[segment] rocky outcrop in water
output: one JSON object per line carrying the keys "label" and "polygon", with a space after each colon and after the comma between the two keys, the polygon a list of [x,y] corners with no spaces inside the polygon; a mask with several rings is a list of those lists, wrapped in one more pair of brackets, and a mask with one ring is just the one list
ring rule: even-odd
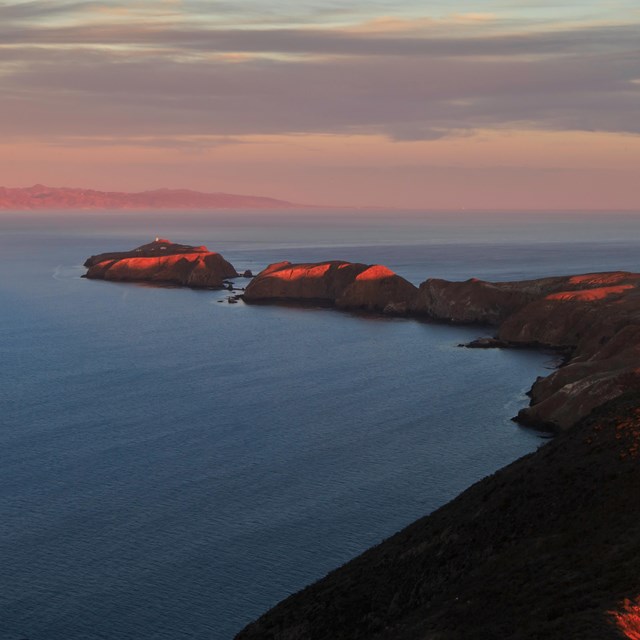
{"label": "rocky outcrop in water", "polygon": [[238,276],[236,269],[218,253],[211,252],[204,246],[195,247],[173,243],[164,239],[158,239],[131,251],[106,253],[90,257],[84,264],[88,269],[85,278],[125,282],[144,282],[170,284],[199,288],[221,288],[225,279]]}
{"label": "rocky outcrop in water", "polygon": [[[531,405],[519,412],[517,418],[521,423],[552,430],[566,429],[604,403],[630,390],[640,391],[640,274],[615,272],[555,277],[515,282],[486,282],[474,279],[459,283],[431,278],[416,287],[384,266],[336,261],[294,264],[288,262],[272,264],[251,280],[242,298],[247,302],[327,303],[341,309],[373,311],[393,315],[413,315],[439,321],[486,324],[498,327],[494,339],[474,341],[474,347],[545,347],[560,350],[567,355],[567,363],[549,376],[536,381],[531,391]],[[226,278],[237,276],[236,270],[219,254],[210,252],[204,247],[192,247],[159,239],[132,251],[102,254],[88,259],[86,277],[119,281],[139,281],[175,284],[194,287],[221,287]]]}
{"label": "rocky outcrop in water", "polygon": [[272,264],[256,276],[247,287],[243,297],[246,302],[291,302],[324,303],[344,309],[374,311],[392,314],[402,314],[406,313],[417,291],[416,287],[384,266],[378,265],[369,265],[339,261],[330,262],[294,264],[287,262]]}

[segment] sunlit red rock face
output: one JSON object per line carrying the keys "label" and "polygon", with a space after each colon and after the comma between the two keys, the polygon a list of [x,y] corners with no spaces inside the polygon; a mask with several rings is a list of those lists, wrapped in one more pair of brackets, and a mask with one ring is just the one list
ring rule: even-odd
{"label": "sunlit red rock face", "polygon": [[614,620],[623,637],[632,640],[640,640],[640,597],[636,597],[634,600],[626,599],[620,604],[618,609],[611,612],[612,617]]}
{"label": "sunlit red rock face", "polygon": [[323,263],[295,264],[288,262],[272,264],[254,278],[247,288],[243,297],[248,302],[290,301],[295,302],[317,302],[334,305],[343,309],[359,309],[397,314],[405,314],[417,291],[416,287],[387,268],[380,265],[368,265],[338,261],[331,261]]}
{"label": "sunlit red rock face", "polygon": [[416,522],[280,604],[238,634],[238,640],[524,640],[617,640],[638,637],[640,578],[640,397],[631,395],[613,401],[529,455],[477,483],[448,504]]}
{"label": "sunlit red rock face", "polygon": [[497,337],[501,343],[516,346],[543,346],[562,349],[571,355],[568,363],[549,376],[536,382],[532,389],[532,405],[519,413],[518,419],[523,423],[555,429],[569,427],[596,407],[628,390],[640,390],[640,274],[612,272],[504,283],[491,283],[474,280],[459,283],[440,280],[428,280],[421,285],[411,309],[413,313],[451,322],[474,322],[498,325]]}
{"label": "sunlit red rock face", "polygon": [[101,279],[115,281],[128,281],[172,284],[200,288],[218,288],[222,286],[225,279],[238,276],[234,267],[219,254],[210,251],[204,246],[194,247],[172,243],[164,239],[157,240],[127,252],[106,253],[91,257],[84,263],[88,270],[85,276],[90,279]]}
{"label": "sunlit red rock face", "polygon": [[555,288],[563,278],[548,278],[539,280],[516,282],[494,283],[473,279],[462,282],[454,282],[438,279],[429,279],[422,283],[411,307],[413,313],[430,317],[437,320],[458,323],[477,323],[497,325],[517,310]]}

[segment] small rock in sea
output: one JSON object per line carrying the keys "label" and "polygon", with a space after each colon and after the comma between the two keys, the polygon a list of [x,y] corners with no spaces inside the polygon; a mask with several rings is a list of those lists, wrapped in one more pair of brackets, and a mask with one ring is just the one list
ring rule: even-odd
{"label": "small rock in sea", "polygon": [[248,269],[244,271],[242,275],[246,278],[252,278],[254,277],[252,271],[249,269]]}
{"label": "small rock in sea", "polygon": [[482,337],[484,338],[479,338],[468,343],[458,345],[463,347],[472,348],[484,349],[495,348],[503,348],[509,346],[505,341],[490,337]]}

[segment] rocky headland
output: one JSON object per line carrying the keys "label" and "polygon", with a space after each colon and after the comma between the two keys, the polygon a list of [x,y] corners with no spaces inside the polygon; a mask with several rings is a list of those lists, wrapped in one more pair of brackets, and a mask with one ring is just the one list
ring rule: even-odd
{"label": "rocky headland", "polygon": [[[249,288],[259,301],[308,301],[306,293],[324,291],[323,299],[341,308],[399,312],[436,321],[485,325],[493,335],[475,342],[474,347],[552,348],[562,354],[565,362],[549,376],[537,379],[531,391],[531,406],[519,412],[518,421],[555,431],[556,437],[537,450],[471,487],[456,499],[284,601],[239,633],[236,640],[479,640],[562,639],[601,640],[640,637],[640,511],[636,506],[640,483],[640,273],[612,272],[503,283],[428,279],[417,288],[398,287],[392,296],[369,290],[368,306],[349,294],[350,282],[333,289],[332,269],[327,264],[272,266],[257,276]],[[290,275],[277,282],[271,275],[283,269]],[[387,270],[385,278],[399,278]]]}
{"label": "rocky headland", "polygon": [[218,253],[211,252],[204,246],[192,246],[173,243],[165,239],[158,238],[154,241],[129,251],[105,253],[92,256],[85,261],[84,266],[88,268],[85,278],[125,282],[146,282],[160,284],[168,284],[198,288],[222,288],[226,279],[238,276],[237,270]]}
{"label": "rocky headland", "polygon": [[[417,288],[384,266],[332,261],[312,264],[277,263],[266,268],[251,281],[243,297],[246,303],[324,304],[341,309],[410,316],[431,321],[482,325],[489,334],[468,346],[553,349],[563,356],[563,364],[547,377],[537,379],[530,392],[531,405],[518,414],[519,422],[556,432],[556,436],[539,449],[469,488],[453,501],[415,523],[300,592],[289,597],[239,633],[236,640],[480,640],[560,639],[603,640],[619,638],[640,639],[640,513],[636,505],[640,486],[640,274],[615,272],[556,277],[517,282],[486,282],[474,279],[459,283],[429,278]],[[172,273],[173,268],[161,266],[168,257],[191,274],[191,262],[209,254],[204,247],[173,246],[171,256],[153,242],[127,254],[105,254],[88,259],[88,277],[118,278],[132,260],[159,261],[149,272],[132,268],[134,274]],[[190,284],[190,277],[172,277],[175,283]]]}
{"label": "rocky headland", "polygon": [[243,296],[246,302],[323,302],[341,309],[362,310],[414,316],[442,322],[488,325],[495,327],[495,336],[472,346],[526,347],[554,349],[565,355],[565,364],[549,376],[536,381],[531,391],[531,405],[518,414],[518,422],[554,431],[568,428],[597,407],[627,391],[640,389],[640,274],[616,272],[554,277],[526,281],[494,283],[473,279],[461,283],[429,278],[417,288],[384,266],[334,261],[314,264],[293,264],[286,262],[270,265],[251,282]]}
{"label": "rocky headland", "polygon": [[[347,310],[411,316],[441,322],[475,324],[493,327],[494,336],[480,339],[468,346],[482,347],[543,348],[556,350],[564,355],[565,363],[550,375],[536,380],[530,392],[531,405],[520,411],[516,419],[521,423],[552,431],[567,429],[589,414],[593,409],[629,391],[640,391],[640,273],[613,272],[554,277],[516,282],[489,282],[473,279],[462,282],[428,279],[417,287],[384,266],[336,261],[296,264],[281,262],[270,265],[251,281],[242,297],[248,303],[324,304]],[[88,259],[86,277],[92,279],[162,283],[194,287],[221,288],[226,279],[238,276],[236,269],[219,254],[200,247],[176,244],[162,238],[127,252],[104,253]]]}

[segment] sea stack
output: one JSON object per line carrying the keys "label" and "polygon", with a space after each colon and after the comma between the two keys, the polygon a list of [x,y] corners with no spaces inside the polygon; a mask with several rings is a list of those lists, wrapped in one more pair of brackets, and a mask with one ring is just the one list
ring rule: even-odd
{"label": "sea stack", "polygon": [[88,268],[85,278],[125,282],[144,282],[170,284],[198,288],[221,288],[225,279],[239,276],[236,269],[218,253],[211,252],[204,246],[193,246],[178,244],[162,238],[157,238],[152,242],[129,251],[105,253],[92,256],[85,261],[84,266]]}

